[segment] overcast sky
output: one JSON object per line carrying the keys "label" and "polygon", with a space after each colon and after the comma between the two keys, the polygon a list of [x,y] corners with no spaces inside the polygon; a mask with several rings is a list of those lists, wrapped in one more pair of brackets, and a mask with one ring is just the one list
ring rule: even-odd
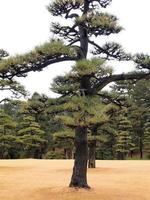
{"label": "overcast sky", "polygon": [[[52,0],[0,0],[0,28],[1,26],[0,35],[0,47],[8,51],[12,55],[19,53],[27,52],[36,46],[43,43],[49,39],[51,35],[49,30],[50,28],[50,22],[54,20],[50,15],[46,9],[46,5],[48,5]],[[119,23],[124,27],[124,31],[116,36],[110,37],[109,41],[114,40],[121,43],[126,51],[133,53],[142,52],[150,54],[150,42],[149,44],[150,30],[149,24],[150,16],[150,0],[113,0],[110,6],[106,10],[106,11],[116,15],[119,19]],[[44,93],[50,96],[54,95],[49,91],[50,84],[52,80],[56,75],[63,74],[70,70],[70,64],[66,63],[52,65],[40,72],[29,73],[28,77],[19,79],[26,87],[26,88],[31,94],[35,91],[40,93]],[[132,65],[126,63],[122,64],[114,63],[113,65],[115,70],[117,73],[124,72],[132,70]]]}

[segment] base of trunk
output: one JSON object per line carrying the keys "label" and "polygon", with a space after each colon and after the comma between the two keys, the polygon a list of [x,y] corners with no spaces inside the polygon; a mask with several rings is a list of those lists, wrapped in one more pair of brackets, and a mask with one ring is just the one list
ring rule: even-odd
{"label": "base of trunk", "polygon": [[75,181],[73,182],[71,182],[69,186],[69,187],[78,188],[90,189],[90,187],[87,183],[80,181],[79,182]]}
{"label": "base of trunk", "polygon": [[71,179],[71,181],[69,187],[80,188],[88,189],[90,188],[87,183],[87,169],[88,153],[87,136],[87,128],[78,126],[80,127],[78,127],[76,128],[75,133],[75,159],[74,163],[73,172]]}

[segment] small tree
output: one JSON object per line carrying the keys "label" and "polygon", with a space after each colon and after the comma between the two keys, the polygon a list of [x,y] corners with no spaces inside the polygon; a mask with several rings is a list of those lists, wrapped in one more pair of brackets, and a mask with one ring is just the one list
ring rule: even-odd
{"label": "small tree", "polygon": [[6,158],[13,158],[17,157],[17,152],[16,154],[17,148],[21,142],[17,137],[15,132],[16,124],[11,117],[12,116],[7,115],[1,108],[0,111],[0,157],[1,159]]}
{"label": "small tree", "polygon": [[25,156],[29,157],[38,158],[42,158],[42,147],[46,142],[45,138],[45,134],[43,130],[41,130],[40,126],[37,122],[36,123],[34,118],[30,116],[25,116],[21,122],[19,123],[18,130],[18,135],[21,140],[23,143],[23,151],[25,154]]}
{"label": "small tree", "polygon": [[150,111],[148,114],[147,112],[146,121],[144,127],[144,137],[143,142],[144,150],[146,150],[148,154],[148,155],[150,159],[150,113],[149,115]]}
{"label": "small tree", "polygon": [[117,134],[116,135],[116,142],[115,147],[116,155],[117,159],[122,160],[124,160],[128,154],[132,149],[134,147],[134,143],[133,145],[131,136],[130,131],[131,133],[131,127],[132,127],[130,122],[125,115],[123,117],[122,113],[119,117],[118,124],[118,130],[116,130]]}

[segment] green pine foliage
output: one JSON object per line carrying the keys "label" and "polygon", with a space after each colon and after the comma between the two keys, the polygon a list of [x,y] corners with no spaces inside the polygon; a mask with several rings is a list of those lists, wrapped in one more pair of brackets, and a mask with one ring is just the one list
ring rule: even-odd
{"label": "green pine foliage", "polygon": [[26,53],[22,55],[18,55],[10,57],[7,59],[2,60],[0,63],[0,77],[4,77],[11,79],[15,76],[21,76],[22,73],[23,77],[27,75],[26,72],[31,71],[41,71],[44,66],[42,65],[44,61],[51,59],[49,60],[51,60],[49,64],[53,63],[53,59],[59,59],[61,60],[63,55],[67,60],[68,56],[69,58],[74,57],[72,58],[76,59],[76,53],[74,49],[64,44],[64,42],[60,40],[53,40],[53,39],[48,42],[47,42],[40,46],[35,47],[35,49],[28,53]]}
{"label": "green pine foliage", "polygon": [[116,142],[115,147],[116,155],[117,159],[124,159],[122,160],[126,159],[126,157],[131,150],[134,149],[134,144],[132,142],[131,133],[130,135],[131,129],[131,124],[129,120],[128,120],[126,116],[124,116],[120,115],[119,118],[120,118],[118,122],[118,130],[116,130],[117,134],[116,132]]}
{"label": "green pine foliage", "polygon": [[40,158],[42,153],[42,147],[47,141],[45,139],[45,133],[42,129],[41,131],[40,125],[36,122],[35,123],[35,118],[34,118],[31,116],[25,116],[22,120],[18,126],[18,130],[17,134],[22,142],[23,143],[23,147],[25,155],[29,157]]}
{"label": "green pine foliage", "polygon": [[150,90],[150,84],[149,80],[140,80],[137,82],[134,80],[130,81],[121,81],[116,83],[113,87],[113,91],[114,91],[122,98],[124,98],[125,102],[124,106],[126,106],[128,113],[128,119],[131,123],[132,126],[132,130],[130,134],[132,138],[132,142],[134,143],[134,148],[131,152],[131,159],[135,154],[139,156],[140,159],[144,158],[147,154],[146,141],[146,139],[148,143],[147,137],[145,131],[145,124],[147,123],[147,119],[149,114],[149,105],[150,107],[149,101],[150,97],[150,93],[149,88]]}
{"label": "green pine foliage", "polygon": [[1,109],[0,110],[0,157],[1,159],[6,158],[16,158],[17,154],[18,147],[20,146],[21,142],[21,141],[16,135],[16,122],[14,122],[12,118],[8,115]]}
{"label": "green pine foliage", "polygon": [[146,121],[144,125],[144,137],[143,141],[144,149],[148,154],[149,156],[150,154],[150,112],[149,112],[146,117]]}
{"label": "green pine foliage", "polygon": [[[1,93],[3,91],[8,91],[12,93],[15,97],[20,97],[20,95],[25,97],[26,95],[27,97],[27,92],[23,86],[19,83],[16,81],[12,79],[13,80],[7,79],[3,79],[5,78],[0,76],[0,89]],[[8,59],[2,59],[8,56],[9,54],[5,51],[2,49],[0,49],[0,65]],[[6,100],[7,99],[0,99],[0,103]]]}

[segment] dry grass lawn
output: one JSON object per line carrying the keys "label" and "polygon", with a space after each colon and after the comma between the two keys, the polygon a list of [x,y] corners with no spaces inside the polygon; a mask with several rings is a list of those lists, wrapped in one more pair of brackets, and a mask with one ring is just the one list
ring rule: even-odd
{"label": "dry grass lawn", "polygon": [[150,200],[150,161],[97,161],[97,169],[90,169],[88,172],[88,181],[92,189],[90,190],[79,190],[71,189],[67,187],[70,180],[72,170],[73,160],[36,160],[31,159],[27,160],[0,160],[0,200]]}

